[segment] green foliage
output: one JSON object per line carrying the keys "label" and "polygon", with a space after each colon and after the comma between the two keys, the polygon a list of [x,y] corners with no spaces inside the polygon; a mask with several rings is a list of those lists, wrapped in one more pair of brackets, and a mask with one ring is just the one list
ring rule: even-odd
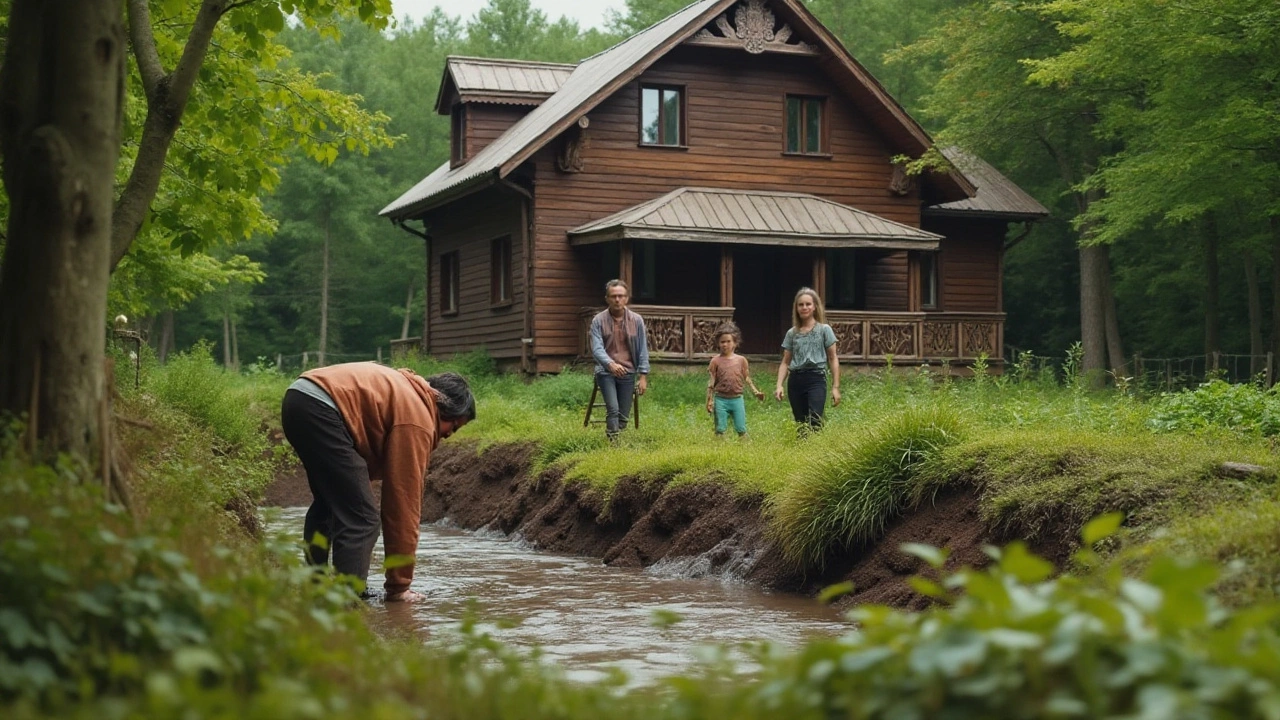
{"label": "green foliage", "polygon": [[1273,390],[1265,391],[1251,384],[1231,384],[1216,378],[1192,390],[1162,394],[1152,402],[1152,414],[1149,423],[1153,429],[1166,432],[1222,428],[1247,434],[1270,436],[1280,434],[1280,398]]}
{"label": "green foliage", "polygon": [[769,512],[773,534],[788,557],[805,568],[821,565],[828,552],[877,538],[888,521],[907,507],[913,494],[916,468],[943,449],[961,440],[963,428],[954,412],[940,408],[912,410],[882,420],[840,443],[830,442],[808,454],[808,461],[799,467],[780,492],[772,498]]}
{"label": "green foliage", "polygon": [[147,388],[164,402],[183,411],[208,426],[229,449],[247,450],[260,446],[263,441],[258,429],[260,420],[245,412],[247,400],[228,385],[225,371],[214,363],[208,345],[200,344],[188,352],[171,357],[163,371],[149,375]]}
{"label": "green foliage", "polygon": [[1280,636],[1276,629],[1280,608],[1273,603],[1234,613],[1223,610],[1206,592],[1219,572],[1211,563],[1161,559],[1152,563],[1139,579],[1127,577],[1114,570],[1078,577],[1047,579],[1053,567],[1015,543],[996,554],[996,563],[986,571],[964,570],[937,582],[925,579],[917,585],[931,589],[942,604],[918,615],[870,605],[852,612],[860,630],[836,641],[812,642],[792,658],[769,661],[754,696],[763,714],[873,718],[1210,717],[1273,717],[1280,702]]}

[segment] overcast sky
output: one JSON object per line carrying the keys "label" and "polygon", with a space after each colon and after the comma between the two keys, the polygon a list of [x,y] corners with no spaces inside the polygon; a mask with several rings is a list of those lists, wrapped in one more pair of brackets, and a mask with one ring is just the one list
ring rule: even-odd
{"label": "overcast sky", "polygon": [[[625,6],[623,0],[531,0],[532,7],[542,11],[552,22],[564,15],[577,22],[581,28],[602,28],[605,20],[605,11],[611,9],[621,12]],[[469,19],[488,4],[485,0],[392,0],[394,15],[399,18],[407,14],[417,19],[429,14],[433,8],[438,6],[443,8],[446,14],[461,17],[464,21]]]}

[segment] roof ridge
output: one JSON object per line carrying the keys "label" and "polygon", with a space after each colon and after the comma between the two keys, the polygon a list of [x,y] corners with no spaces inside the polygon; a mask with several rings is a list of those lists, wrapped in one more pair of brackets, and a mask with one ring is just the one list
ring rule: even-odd
{"label": "roof ridge", "polygon": [[712,1],[714,0],[693,0],[693,1],[658,20],[649,26],[613,45],[589,56],[583,59],[580,64],[612,51],[629,43],[633,40],[644,35],[665,22],[672,17],[699,3]]}
{"label": "roof ridge", "polygon": [[446,63],[454,60],[480,63],[512,65],[518,64],[543,67],[572,69],[577,67],[578,63],[561,63],[545,61],[502,58],[496,58],[462,55],[446,55]]}

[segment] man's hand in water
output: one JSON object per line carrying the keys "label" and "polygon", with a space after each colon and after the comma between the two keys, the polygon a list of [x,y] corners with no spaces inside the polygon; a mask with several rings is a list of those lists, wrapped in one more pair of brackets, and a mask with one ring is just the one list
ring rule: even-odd
{"label": "man's hand in water", "polygon": [[401,592],[387,595],[386,602],[405,602],[409,603],[419,601],[425,598],[423,594],[410,590],[405,590]]}

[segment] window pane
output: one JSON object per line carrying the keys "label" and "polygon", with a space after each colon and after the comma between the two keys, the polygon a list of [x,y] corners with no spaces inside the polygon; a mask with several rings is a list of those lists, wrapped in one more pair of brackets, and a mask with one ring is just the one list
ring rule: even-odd
{"label": "window pane", "polygon": [[922,292],[921,303],[923,307],[928,308],[936,307],[937,301],[937,274],[936,255],[932,253],[922,253],[921,258],[921,288]]}
{"label": "window pane", "polygon": [[788,97],[786,112],[786,152],[801,152],[801,99]]}
{"label": "window pane", "polygon": [[806,124],[805,137],[806,143],[805,152],[817,153],[822,151],[821,143],[822,133],[821,125],[822,113],[822,101],[818,99],[808,99],[806,103]]}
{"label": "window pane", "polygon": [[663,122],[662,143],[668,145],[681,145],[680,128],[681,109],[680,104],[680,92],[676,90],[663,90]]}
{"label": "window pane", "polygon": [[659,140],[659,129],[658,125],[659,119],[659,90],[646,88],[642,92],[641,133],[641,142],[649,144],[656,144]]}

